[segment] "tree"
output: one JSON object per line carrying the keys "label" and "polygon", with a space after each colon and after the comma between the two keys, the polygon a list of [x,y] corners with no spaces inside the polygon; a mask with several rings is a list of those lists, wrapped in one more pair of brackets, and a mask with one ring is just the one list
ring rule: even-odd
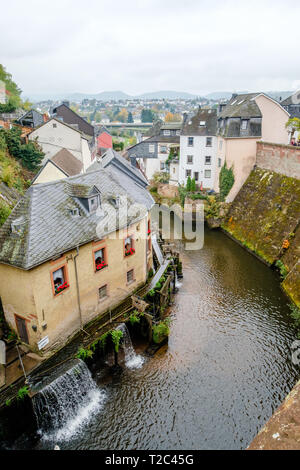
{"label": "tree", "polygon": [[233,170],[233,165],[231,168],[227,168],[227,165],[226,160],[221,170],[219,176],[219,180],[220,200],[224,201],[229,193],[233,185],[235,180]]}
{"label": "tree", "polygon": [[[8,96],[8,101],[7,105],[11,105],[9,106],[14,110],[22,105],[22,101],[20,97],[21,93],[21,90],[17,85],[12,79],[12,75],[5,70],[4,66],[0,63],[0,80],[2,80],[5,84],[6,91]],[[6,105],[1,105],[4,106]]]}
{"label": "tree", "polygon": [[153,122],[155,116],[152,110],[148,109],[143,109],[141,114],[141,118],[142,122]]}
{"label": "tree", "polygon": [[[296,132],[300,133],[300,119],[295,117],[296,118],[290,118],[286,124],[286,128],[291,132],[290,140],[291,138],[291,141],[295,133]],[[298,134],[298,138],[299,140],[299,136]]]}
{"label": "tree", "polygon": [[26,144],[21,144],[21,129],[14,126],[11,130],[1,129],[0,134],[4,137],[9,153],[15,158],[21,161],[22,165],[32,171],[36,170],[39,166],[44,156],[44,154],[40,146],[35,141],[30,141]]}
{"label": "tree", "polygon": [[127,122],[128,117],[128,113],[126,109],[124,108],[123,107],[121,111],[120,111],[116,117],[117,120],[121,122]]}
{"label": "tree", "polygon": [[187,181],[186,188],[189,193],[191,191],[192,181],[190,176],[188,176]]}
{"label": "tree", "polygon": [[195,179],[194,177],[191,181],[191,192],[195,192],[196,190],[196,184]]}
{"label": "tree", "polygon": [[129,123],[133,123],[134,122],[133,117],[131,112],[129,112],[128,115],[127,122]]}

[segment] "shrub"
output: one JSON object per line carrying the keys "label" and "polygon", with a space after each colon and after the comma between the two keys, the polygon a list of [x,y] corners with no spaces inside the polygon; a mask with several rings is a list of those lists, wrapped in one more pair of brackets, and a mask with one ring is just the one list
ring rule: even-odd
{"label": "shrub", "polygon": [[279,269],[280,273],[281,276],[283,280],[284,280],[288,273],[288,270],[284,263],[280,260],[277,260],[275,264],[275,266]]}
{"label": "shrub", "polygon": [[77,351],[76,357],[82,360],[87,360],[87,359],[92,357],[93,355],[93,351],[89,349],[81,348]]}
{"label": "shrub", "polygon": [[28,395],[29,391],[28,387],[26,386],[23,387],[18,390],[17,397],[18,400],[22,400]]}
{"label": "shrub", "polygon": [[156,326],[155,324],[153,327],[153,339],[154,343],[158,344],[162,342],[169,334],[169,321],[167,320],[159,322]]}
{"label": "shrub", "polygon": [[11,210],[4,202],[0,201],[0,226],[3,225],[3,224],[10,214],[11,212]]}
{"label": "shrub", "polygon": [[120,330],[115,329],[117,330],[112,330],[111,333],[112,340],[114,344],[114,348],[116,353],[118,353],[121,339],[123,338],[123,332]]}
{"label": "shrub", "polygon": [[190,175],[187,179],[186,188],[187,191],[190,192],[192,187],[192,181]]}
{"label": "shrub", "polygon": [[227,165],[226,160],[221,170],[219,176],[220,201],[224,201],[229,193],[234,183],[235,179],[234,180],[233,165],[231,168],[227,168]]}
{"label": "shrub", "polygon": [[139,323],[140,323],[141,318],[144,314],[143,313],[136,310],[134,310],[134,312],[130,314],[129,319],[129,320],[132,326],[133,325]]}

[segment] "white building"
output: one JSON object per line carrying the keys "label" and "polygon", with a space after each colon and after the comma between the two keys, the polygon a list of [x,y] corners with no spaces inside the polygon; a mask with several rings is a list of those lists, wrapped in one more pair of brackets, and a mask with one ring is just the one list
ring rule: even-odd
{"label": "white building", "polygon": [[215,183],[217,162],[217,115],[216,110],[206,109],[199,109],[196,115],[191,118],[187,118],[183,126],[180,138],[180,155],[178,177],[178,182],[182,185],[186,185],[188,177],[194,178],[197,185],[206,189],[217,189]]}
{"label": "white building", "polygon": [[41,164],[44,164],[48,159],[52,159],[61,149],[66,149],[82,163],[84,173],[89,166],[90,166],[92,161],[91,156],[91,152],[88,143],[88,139],[82,135],[82,133],[76,129],[58,119],[53,118],[48,121],[37,128],[27,136],[31,140],[36,140],[42,148],[45,156]]}

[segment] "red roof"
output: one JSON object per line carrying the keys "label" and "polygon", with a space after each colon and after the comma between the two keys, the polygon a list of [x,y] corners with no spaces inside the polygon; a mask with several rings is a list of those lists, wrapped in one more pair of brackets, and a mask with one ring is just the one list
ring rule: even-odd
{"label": "red roof", "polygon": [[112,136],[110,135],[106,132],[102,132],[98,137],[97,139],[98,145],[98,149],[101,148],[106,148],[104,149],[112,148]]}

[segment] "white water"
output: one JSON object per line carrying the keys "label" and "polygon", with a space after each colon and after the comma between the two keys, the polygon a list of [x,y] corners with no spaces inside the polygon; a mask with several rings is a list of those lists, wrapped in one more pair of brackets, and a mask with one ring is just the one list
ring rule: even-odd
{"label": "white water", "polygon": [[105,393],[97,388],[89,370],[83,361],[78,360],[74,365],[48,385],[41,389],[33,398],[33,407],[37,420],[40,433],[43,439],[58,441],[67,440],[79,432],[102,407],[106,397]]}
{"label": "white water", "polygon": [[124,322],[116,328],[122,331],[123,335],[123,342],[121,346],[124,350],[125,358],[125,364],[127,368],[131,369],[135,369],[140,368],[143,366],[144,362],[144,358],[140,355],[136,354],[136,353],[133,347],[129,332]]}

